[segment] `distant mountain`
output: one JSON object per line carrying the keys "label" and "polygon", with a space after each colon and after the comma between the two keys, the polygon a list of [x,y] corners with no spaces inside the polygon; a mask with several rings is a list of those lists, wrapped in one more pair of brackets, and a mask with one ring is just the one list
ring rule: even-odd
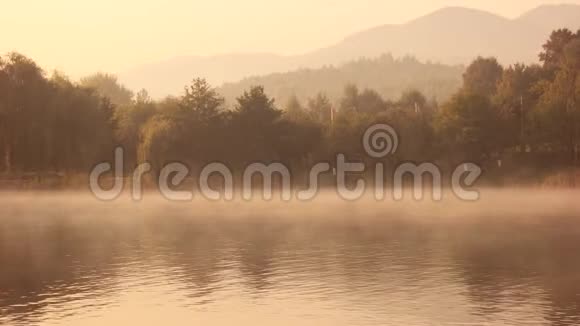
{"label": "distant mountain", "polygon": [[180,94],[185,86],[195,77],[204,77],[215,86],[223,82],[239,80],[247,76],[256,75],[261,75],[273,72],[290,70],[293,66],[290,62],[289,58],[272,54],[231,54],[208,57],[179,57],[167,61],[140,66],[134,69],[119,75],[119,80],[133,90],[145,89],[149,91],[150,95],[156,98],[172,95]]}
{"label": "distant mountain", "polygon": [[526,13],[517,19],[521,22],[539,27],[544,29],[544,31],[551,31],[555,26],[566,27],[573,30],[578,28],[580,24],[579,22],[580,16],[580,6],[576,5],[568,5],[565,4],[561,5],[541,6]]}
{"label": "distant mountain", "polygon": [[466,64],[479,55],[496,57],[504,64],[519,62],[535,62],[542,45],[552,30],[565,27],[575,30],[580,28],[580,5],[551,5],[536,8],[515,19],[508,19],[484,11],[455,7],[445,8],[401,25],[384,25],[354,34],[335,45],[298,56],[280,56],[272,54],[234,54],[206,57],[181,57],[162,62],[141,66],[120,74],[120,79],[129,87],[135,89],[145,88],[155,97],[176,94],[194,77],[204,77],[214,84],[239,80],[245,77],[295,70],[301,68],[315,68],[327,65],[337,65],[362,57],[373,58],[389,52],[397,57],[409,54],[421,60],[428,60],[448,64]]}

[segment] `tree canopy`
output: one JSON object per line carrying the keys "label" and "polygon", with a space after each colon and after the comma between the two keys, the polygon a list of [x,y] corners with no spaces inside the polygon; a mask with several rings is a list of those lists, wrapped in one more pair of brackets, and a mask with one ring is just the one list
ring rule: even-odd
{"label": "tree canopy", "polygon": [[367,127],[375,123],[388,123],[398,131],[402,144],[398,152],[387,159],[390,163],[427,160],[445,165],[462,160],[469,160],[497,172],[497,160],[512,158],[520,166],[577,167],[580,133],[580,33],[557,29],[544,44],[538,64],[502,67],[494,58],[477,58],[465,70],[462,84],[449,99],[440,102],[431,95],[411,87],[401,90],[398,97],[386,97],[380,89],[345,82],[335,101],[319,89],[309,89],[310,96],[289,95],[285,102],[278,102],[260,85],[250,85],[229,105],[219,91],[203,79],[195,78],[184,89],[182,96],[154,102],[144,89],[135,94],[120,84],[114,75],[98,73],[75,82],[57,72],[48,77],[34,61],[18,53],[10,53],[0,58],[0,169],[8,173],[35,171],[85,171],[94,164],[111,159],[114,146],[123,145],[126,155],[126,169],[148,160],[157,171],[165,162],[178,161],[197,167],[213,160],[237,166],[257,161],[282,161],[298,171],[305,171],[316,160],[331,161],[338,152],[367,160],[359,140]]}

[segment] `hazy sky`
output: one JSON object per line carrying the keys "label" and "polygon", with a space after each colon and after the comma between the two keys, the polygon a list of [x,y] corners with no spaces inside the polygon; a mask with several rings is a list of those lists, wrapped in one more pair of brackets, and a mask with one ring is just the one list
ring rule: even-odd
{"label": "hazy sky", "polygon": [[0,13],[0,52],[17,51],[29,56],[46,68],[57,68],[75,77],[98,70],[112,72],[118,72],[143,63],[152,62],[182,55],[206,55],[229,52],[271,52],[283,54],[294,54],[333,44],[351,33],[373,26],[390,23],[401,23],[446,6],[462,6],[487,10],[508,17],[514,17],[541,4],[570,3],[580,4],[580,0],[457,0],[453,1],[437,0],[407,0],[399,1],[377,0],[202,0],[101,0],[97,1],[69,0],[20,0],[16,1],[3,1]]}

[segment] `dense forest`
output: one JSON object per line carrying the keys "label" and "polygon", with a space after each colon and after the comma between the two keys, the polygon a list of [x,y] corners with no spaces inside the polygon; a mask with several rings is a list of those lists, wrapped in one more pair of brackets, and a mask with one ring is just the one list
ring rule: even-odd
{"label": "dense forest", "polygon": [[433,63],[429,62],[425,63],[419,62],[416,58],[408,56],[398,59],[389,54],[386,54],[374,59],[363,58],[336,67],[332,66],[327,66],[317,69],[302,69],[295,71],[283,73],[275,73],[264,76],[249,77],[235,83],[226,83],[218,89],[228,103],[234,103],[238,95],[254,85],[262,85],[270,96],[280,103],[287,103],[293,96],[303,101],[316,96],[321,91],[334,103],[338,102],[343,94],[343,90],[346,84],[354,84],[362,88],[369,88],[375,90],[385,99],[396,99],[404,92],[410,89],[419,90],[426,98],[441,101],[447,101],[461,85],[461,77],[465,67],[460,65],[453,66]]}
{"label": "dense forest", "polygon": [[[316,93],[324,85],[306,84],[310,98],[303,100],[296,93],[281,104],[274,101],[261,86],[251,86],[241,93],[234,103],[227,104],[223,96],[203,79],[194,79],[181,96],[153,102],[144,89],[135,94],[117,82],[115,76],[99,73],[74,83],[61,73],[54,73],[49,77],[30,59],[16,52],[0,57],[0,170],[7,175],[30,172],[87,173],[96,163],[112,159],[113,149],[119,145],[124,146],[126,169],[148,160],[156,168],[170,161],[183,161],[194,169],[210,161],[221,161],[237,168],[256,161],[281,161],[297,171],[305,171],[312,163],[323,160],[332,161],[338,151],[355,158],[368,160],[360,143],[361,135],[367,127],[377,122],[388,123],[396,129],[401,140],[398,152],[385,160],[392,164],[404,161],[433,161],[446,168],[458,162],[469,161],[482,165],[489,175],[510,176],[514,174],[577,167],[580,114],[580,33],[562,29],[553,32],[541,51],[539,64],[503,67],[493,58],[476,58],[465,70],[462,84],[454,94],[441,103],[417,90],[404,91],[396,100],[385,98],[378,75],[375,89],[346,84],[336,102],[324,93]],[[401,76],[402,86],[407,81]]]}

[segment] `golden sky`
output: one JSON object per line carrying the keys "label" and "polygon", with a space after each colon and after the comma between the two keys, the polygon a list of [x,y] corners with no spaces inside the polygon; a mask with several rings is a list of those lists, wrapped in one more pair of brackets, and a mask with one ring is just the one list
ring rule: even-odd
{"label": "golden sky", "polygon": [[[78,0],[1,0],[0,21],[0,52],[17,51],[29,56],[48,69],[59,69],[74,77],[96,71],[118,72],[145,63],[186,55],[207,55],[231,52],[270,52],[282,54],[296,54],[333,44],[351,33],[381,24],[401,23],[446,6],[462,6],[486,10],[508,17],[514,17],[541,4],[555,4],[563,1],[535,0],[409,0],[399,1],[377,0],[296,0],[289,1],[267,0],[106,0],[93,1]],[[580,0],[563,0],[567,3],[580,3]]]}

